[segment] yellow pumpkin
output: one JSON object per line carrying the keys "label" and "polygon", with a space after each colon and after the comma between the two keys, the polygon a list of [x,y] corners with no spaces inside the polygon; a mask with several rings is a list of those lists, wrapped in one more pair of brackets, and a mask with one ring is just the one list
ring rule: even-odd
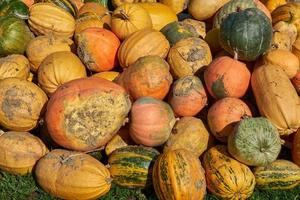
{"label": "yellow pumpkin", "polygon": [[187,8],[188,0],[161,0],[159,1],[169,7],[177,14],[181,12]]}
{"label": "yellow pumpkin", "polygon": [[100,72],[92,75],[92,77],[98,77],[103,78],[110,81],[114,81],[119,75],[121,73],[113,71],[112,71],[109,71],[105,72]]}
{"label": "yellow pumpkin", "polygon": [[27,58],[25,56],[17,54],[13,54],[2,58],[0,58],[0,79],[8,78],[10,77],[14,77],[26,80],[29,76],[30,70],[29,62]]}
{"label": "yellow pumpkin", "polygon": [[287,1],[285,0],[262,0],[262,2],[266,5],[267,9],[271,12],[270,13],[276,9],[278,7],[287,3]]}

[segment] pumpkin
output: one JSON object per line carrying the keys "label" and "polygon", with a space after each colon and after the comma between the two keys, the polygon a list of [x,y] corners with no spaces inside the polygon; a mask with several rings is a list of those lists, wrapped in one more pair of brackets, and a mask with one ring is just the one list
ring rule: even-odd
{"label": "pumpkin", "polygon": [[110,31],[102,28],[87,28],[76,35],[77,51],[78,55],[82,61],[87,67],[89,70],[97,72],[108,71],[114,68],[117,64],[117,52],[120,45],[120,42],[116,35]]}
{"label": "pumpkin", "polygon": [[16,17],[12,16],[3,16],[5,17],[0,17],[0,31],[1,35],[0,40],[0,57],[6,56],[12,54],[23,54],[27,45],[31,38],[31,34],[30,31],[24,21]]}
{"label": "pumpkin", "polygon": [[76,19],[75,32],[75,37],[81,32],[84,30],[88,28],[104,28],[108,25],[104,23],[96,14],[89,12],[81,15]]}
{"label": "pumpkin", "polygon": [[246,118],[241,120],[235,127],[233,131],[228,138],[228,150],[231,155],[236,159],[245,164],[249,166],[263,166],[267,165],[276,160],[280,152],[281,148],[281,140],[278,131],[274,125],[267,119],[262,117],[256,118]]}
{"label": "pumpkin", "polygon": [[113,81],[118,77],[120,73],[118,72],[112,71],[109,71],[105,72],[100,72],[92,75],[92,77],[98,77],[103,78],[108,80]]}
{"label": "pumpkin", "polygon": [[285,0],[265,0],[264,4],[265,4],[267,8],[271,13],[278,7],[286,4],[288,2]]}
{"label": "pumpkin", "polygon": [[8,78],[10,77],[14,77],[26,80],[29,76],[30,70],[29,62],[27,58],[25,56],[18,54],[14,54],[1,58],[0,59],[0,79]]}
{"label": "pumpkin", "polygon": [[265,64],[277,65],[277,66],[281,67],[290,79],[294,77],[299,69],[299,58],[289,51],[285,50],[277,49],[278,50],[271,51],[264,55],[263,58]]}
{"label": "pumpkin", "polygon": [[152,28],[152,21],[148,12],[143,8],[137,4],[132,4],[126,3],[128,4],[123,4],[115,9],[112,15],[111,30],[117,35],[119,39],[123,40],[130,35],[130,34],[142,29],[147,28]]}
{"label": "pumpkin", "polygon": [[8,78],[0,80],[0,102],[1,106],[0,113],[0,125],[5,128],[9,130],[18,131],[27,131],[31,130],[37,126],[41,117],[43,116],[44,110],[45,105],[48,99],[45,93],[38,86],[31,82],[17,78]]}
{"label": "pumpkin", "polygon": [[251,80],[252,90],[256,99],[256,103],[261,115],[269,119],[275,126],[279,131],[280,135],[288,135],[296,131],[300,126],[300,109],[299,98],[296,91],[288,77],[281,67],[273,65],[264,65],[258,67],[254,69]]}
{"label": "pumpkin", "polygon": [[109,170],[100,162],[98,160],[87,154],[59,149],[55,149],[39,160],[36,166],[35,175],[37,182],[44,190],[52,195],[52,196],[64,199],[96,199],[106,194],[110,190],[111,184],[111,180]]}
{"label": "pumpkin", "polygon": [[75,20],[72,15],[63,9],[53,4],[49,3],[37,3],[30,7],[29,13],[29,17],[28,21],[30,29],[37,35],[43,35],[52,34],[58,36],[72,37],[75,29]]}
{"label": "pumpkin", "polygon": [[277,160],[273,162],[266,166],[257,167],[254,169],[254,173],[257,187],[263,190],[282,190],[291,189],[297,186],[300,182],[300,170],[299,166],[298,166],[292,162],[287,160]]}
{"label": "pumpkin", "polygon": [[120,75],[123,77],[120,77],[122,81],[116,81],[125,88],[133,99],[137,99],[141,97],[145,97],[145,96],[157,98],[162,100],[167,95],[173,80],[171,75],[169,71],[169,65],[165,60],[158,56],[145,56],[140,58],[135,62]]}
{"label": "pumpkin", "polygon": [[39,138],[27,132],[18,132],[10,131],[6,132],[0,131],[0,169],[11,173],[16,174],[23,175],[31,172],[34,166],[39,159],[45,155],[48,151],[47,147],[44,144]]}
{"label": "pumpkin", "polygon": [[129,130],[127,126],[123,127],[122,127],[117,133],[107,144],[105,148],[105,152],[108,157],[111,153],[117,149],[127,146],[133,143],[131,139],[129,134]]}
{"label": "pumpkin", "polygon": [[205,38],[206,34],[206,26],[205,22],[196,20],[189,18],[182,20],[182,23],[189,27],[192,27],[190,28],[195,29],[196,34],[197,32],[197,37],[199,36],[203,39]]}
{"label": "pumpkin", "polygon": [[69,13],[74,17],[76,17],[78,12],[78,10],[75,4],[72,0],[41,0],[38,2],[51,3],[63,9]]}
{"label": "pumpkin", "polygon": [[131,137],[135,143],[140,144],[147,146],[159,146],[166,142],[170,135],[172,129],[176,121],[172,110],[170,106],[166,103],[160,100],[150,97],[142,97],[135,101],[132,107],[130,117],[131,121],[129,131]]}
{"label": "pumpkin", "polygon": [[172,130],[171,134],[169,138],[164,146],[164,152],[171,150],[184,149],[188,150],[193,153],[196,157],[200,157],[200,156],[207,148],[208,143],[209,139],[209,133],[206,128],[202,121],[200,119],[193,117],[183,117],[178,121],[177,121]]}
{"label": "pumpkin", "polygon": [[298,130],[294,136],[292,146],[292,158],[293,162],[299,166],[300,168],[300,129],[298,129]]}
{"label": "pumpkin", "polygon": [[175,79],[190,75],[194,75],[197,71],[210,64],[212,60],[212,56],[209,45],[203,40],[199,38],[192,37],[190,38],[186,38],[179,41],[173,46],[171,47],[168,55],[167,60],[170,65],[171,69],[170,70]]}
{"label": "pumpkin", "polygon": [[152,169],[154,162],[157,158],[159,154],[159,152],[153,148],[140,146],[127,146],[125,147],[119,148],[114,151],[109,155],[108,162],[110,166],[109,170],[115,184],[128,188],[144,188],[152,184],[152,179],[151,181],[152,173]]}
{"label": "pumpkin", "polygon": [[241,100],[236,98],[227,97],[217,101],[209,108],[207,116],[208,125],[209,125],[211,132],[217,139],[223,142],[227,142],[228,137],[231,133],[233,130],[235,125],[242,119],[246,116],[252,116],[252,114],[248,105]]}
{"label": "pumpkin", "polygon": [[51,54],[44,59],[39,68],[38,73],[38,82],[40,87],[50,96],[54,93],[59,86],[65,83],[75,79],[87,77],[85,66],[81,62],[79,58],[74,54],[70,52],[66,51],[62,51],[60,52],[56,52]]}
{"label": "pumpkin", "polygon": [[188,6],[188,11],[195,19],[200,20],[206,20],[210,18],[222,7],[231,0],[209,0],[211,1],[203,0],[190,0]]}
{"label": "pumpkin", "polygon": [[95,2],[104,6],[104,7],[108,7],[107,3],[108,5],[108,0],[84,0],[85,3],[94,2]]}
{"label": "pumpkin", "polygon": [[146,3],[155,3],[158,1],[156,0],[113,0],[111,1],[113,6],[116,8],[126,3],[137,3],[141,2]]}
{"label": "pumpkin", "polygon": [[102,22],[108,26],[112,25],[111,24],[111,16],[108,9],[104,6],[101,4],[94,2],[87,2],[79,9],[78,14],[79,18],[80,16],[88,13],[91,14],[98,16],[99,20],[100,18]]}
{"label": "pumpkin", "polygon": [[297,56],[300,61],[300,37],[297,37],[297,38],[293,44],[292,45],[292,53]]}
{"label": "pumpkin", "polygon": [[176,13],[169,7],[161,3],[156,3],[147,2],[143,3],[138,3],[138,5],[139,5],[145,9],[150,15],[152,21],[153,29],[160,31],[158,30],[160,30],[166,25],[170,23],[178,20]]}
{"label": "pumpkin", "polygon": [[290,41],[290,47],[292,47],[293,43],[296,41],[297,37],[297,27],[293,24],[288,22],[282,21],[280,21],[275,24],[274,24],[273,28],[273,32],[278,32],[282,33],[286,35],[286,38],[284,38],[288,41]]}
{"label": "pumpkin", "polygon": [[27,5],[23,2],[19,0],[5,0],[0,3],[0,17],[3,16],[9,15],[13,15],[21,19],[28,19],[28,9]]}
{"label": "pumpkin", "polygon": [[293,80],[291,80],[298,94],[300,94],[300,69],[299,71],[297,71],[296,75],[291,79]]}
{"label": "pumpkin", "polygon": [[144,29],[137,31],[132,34],[123,41],[119,49],[118,54],[118,58],[120,65],[124,68],[130,67],[128,66],[132,64],[139,58],[142,57],[149,55],[156,55],[161,57],[164,58],[167,56],[170,46],[168,41],[162,33],[153,29]]}
{"label": "pumpkin", "polygon": [[195,76],[186,76],[179,79],[173,84],[171,92],[169,96],[169,100],[168,101],[172,108],[174,112],[177,116],[194,116],[198,113],[206,106],[207,102],[207,97],[204,86],[199,78]]}
{"label": "pumpkin", "polygon": [[249,167],[231,158],[227,150],[226,146],[222,145],[218,145],[209,149],[204,155],[203,162],[203,166],[205,170],[207,185],[208,190],[215,195],[223,199],[246,199],[251,196],[254,190],[255,184],[255,178]]}
{"label": "pumpkin", "polygon": [[159,200],[163,200],[180,199],[185,200],[192,199],[203,200],[206,193],[206,183],[205,178],[204,171],[198,158],[190,152],[184,149],[179,149],[177,150],[171,150],[166,152],[159,156],[154,165],[153,170],[153,183],[156,194]]}
{"label": "pumpkin", "polygon": [[[213,60],[213,61],[204,72],[204,78],[206,86],[209,92],[214,98],[219,99],[227,97],[234,97],[238,98],[244,96],[248,88],[250,81],[250,77],[251,75],[247,67],[244,63],[226,56],[222,56]],[[235,76],[238,74],[240,76]]]}
{"label": "pumpkin", "polygon": [[284,33],[280,32],[274,32],[273,35],[270,47],[269,47],[268,51],[270,51],[278,49],[286,50],[290,51],[292,50],[292,46],[290,38]]}

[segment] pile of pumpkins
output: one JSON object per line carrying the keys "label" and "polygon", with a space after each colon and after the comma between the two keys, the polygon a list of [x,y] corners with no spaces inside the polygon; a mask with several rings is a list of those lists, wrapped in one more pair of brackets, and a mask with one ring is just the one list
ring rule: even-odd
{"label": "pile of pumpkins", "polygon": [[[38,184],[51,195],[63,199],[97,199],[109,191],[112,183],[129,188],[146,188],[152,185],[159,200],[185,199],[194,200],[203,199],[207,191],[223,199],[245,199],[251,196],[255,187],[265,190],[292,189],[300,183],[300,75],[299,61],[300,57],[300,5],[297,1],[275,0],[185,0],[111,0],[38,0],[2,0],[0,4],[0,106],[0,169],[15,174],[34,173]],[[291,149],[292,160],[278,159],[283,144]],[[88,153],[103,150],[108,158],[108,163],[102,163]]]}

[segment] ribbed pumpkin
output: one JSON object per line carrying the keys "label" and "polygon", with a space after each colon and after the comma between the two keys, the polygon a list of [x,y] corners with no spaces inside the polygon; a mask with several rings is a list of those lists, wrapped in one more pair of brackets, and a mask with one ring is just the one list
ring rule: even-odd
{"label": "ribbed pumpkin", "polygon": [[206,128],[202,121],[200,119],[193,117],[182,117],[179,121],[178,120],[172,130],[171,134],[168,140],[164,146],[164,152],[171,150],[181,149],[185,149],[188,150],[193,153],[196,157],[200,157],[200,156],[207,148],[209,137],[209,133]]}
{"label": "ribbed pumpkin", "polygon": [[65,83],[75,79],[87,77],[86,71],[85,67],[80,60],[76,55],[70,52],[66,51],[62,51],[60,52],[56,52],[51,54],[44,59],[39,68],[38,73],[38,82],[40,87],[50,96],[54,93],[59,86]]}
{"label": "ribbed pumpkin", "polygon": [[262,166],[267,165],[276,160],[280,152],[281,148],[281,140],[278,132],[274,125],[270,121],[262,117],[257,118],[246,118],[241,120],[235,127],[233,131],[228,138],[228,150],[233,157],[241,162],[250,166]]}
{"label": "ribbed pumpkin", "polygon": [[194,116],[198,113],[206,106],[207,102],[207,97],[204,86],[199,78],[195,76],[186,76],[179,79],[173,84],[170,95],[169,94],[169,99],[168,101],[172,108],[175,114],[179,116]]}
{"label": "ribbed pumpkin", "polygon": [[299,70],[296,75],[291,79],[293,80],[291,80],[298,94],[300,94],[300,70]]}
{"label": "ribbed pumpkin", "polygon": [[37,72],[38,69],[40,64],[44,59],[45,58],[52,53],[60,51],[71,51],[71,47],[69,47],[73,44],[72,40],[65,37],[59,37],[52,35],[47,35],[45,36],[40,36],[36,37],[29,42],[26,48],[26,53],[27,57],[30,62],[31,71],[36,72]]}
{"label": "ribbed pumpkin", "polygon": [[74,80],[61,85],[51,97],[47,106],[46,121],[49,132],[53,140],[60,145],[66,148],[83,151],[94,149],[105,145],[117,132],[124,123],[131,106],[131,103],[128,96],[122,87],[110,81],[100,78],[93,77],[89,78],[83,78]]}
{"label": "ribbed pumpkin", "polygon": [[38,86],[31,82],[17,78],[8,78],[0,80],[0,103],[1,107],[0,112],[0,125],[5,128],[9,130],[18,131],[27,131],[31,130],[37,126],[41,117],[42,117],[45,110],[44,108],[47,101],[48,100],[46,94]]}
{"label": "ribbed pumpkin", "polygon": [[167,58],[169,65],[170,63],[171,71],[172,75],[177,79],[189,75],[194,75],[197,71],[203,67],[208,65],[211,63],[212,59],[210,48],[207,43],[203,40],[199,38],[191,37],[193,38],[188,38],[178,41],[175,45],[171,47]]}
{"label": "ribbed pumpkin", "polygon": [[238,98],[244,96],[248,88],[250,81],[250,77],[251,75],[247,67],[244,63],[226,56],[221,56],[223,57],[216,58],[209,66],[204,73],[204,77],[206,86],[209,92],[214,98],[219,99],[226,97],[234,97]]}
{"label": "ribbed pumpkin", "polygon": [[73,2],[72,0],[39,0],[39,2],[50,3],[51,3],[63,9],[69,13],[74,17],[76,17],[77,16],[78,10],[76,6]]}
{"label": "ribbed pumpkin", "polygon": [[37,35],[43,35],[52,34],[57,36],[61,36],[72,37],[75,29],[75,20],[72,15],[63,9],[53,4],[49,3],[37,3],[30,7],[29,19],[28,22],[31,30]]}
{"label": "ribbed pumpkin", "polygon": [[18,54],[14,54],[1,58],[0,59],[0,79],[8,78],[10,77],[14,77],[26,80],[29,76],[30,70],[29,62],[27,58],[25,56]]}
{"label": "ribbed pumpkin", "polygon": [[23,175],[31,172],[34,166],[39,159],[45,155],[48,151],[47,147],[44,144],[39,138],[27,132],[14,132],[12,131],[6,132],[0,131],[0,169],[14,174],[18,174]]}
{"label": "ribbed pumpkin", "polygon": [[105,72],[100,72],[92,75],[92,77],[98,77],[103,78],[108,80],[113,81],[118,77],[120,73],[118,72],[112,71],[109,71]]}
{"label": "ribbed pumpkin", "polygon": [[204,199],[206,192],[206,184],[204,172],[199,159],[194,155],[190,152],[184,149],[180,149],[176,150],[171,150],[164,153],[156,160],[153,169],[153,183],[156,194],[159,200],[173,200],[177,199],[184,200],[192,200],[190,199],[200,200]]}
{"label": "ribbed pumpkin", "polygon": [[293,162],[297,164],[300,168],[300,129],[298,129],[298,130],[294,136],[292,146],[292,156]]}
{"label": "ribbed pumpkin", "polygon": [[299,98],[296,91],[293,86],[291,82],[286,74],[280,67],[273,65],[264,65],[258,67],[254,69],[251,80],[252,90],[256,99],[256,103],[259,109],[261,115],[269,119],[276,127],[279,131],[280,135],[288,135],[296,131],[300,126],[300,109]]}
{"label": "ribbed pumpkin", "polygon": [[176,121],[172,110],[170,106],[166,103],[160,100],[150,97],[144,97],[139,99],[134,102],[131,111],[130,120],[130,135],[135,143],[147,146],[159,146],[166,142],[170,135],[172,129]]}
{"label": "ribbed pumpkin", "polygon": [[168,41],[162,33],[153,29],[143,29],[138,31],[137,31],[129,36],[121,45],[118,52],[118,57],[120,65],[124,68],[130,67],[128,66],[132,64],[138,59],[138,58],[149,55],[157,55],[165,59],[167,55],[169,50],[170,46]]}
{"label": "ribbed pumpkin", "polygon": [[145,56],[140,58],[135,62],[121,74],[119,78],[122,81],[116,81],[126,89],[133,99],[137,99],[141,97],[146,97],[144,96],[152,97],[160,99],[164,99],[164,98],[168,93],[173,80],[171,75],[169,71],[169,65],[165,60],[158,56]]}
{"label": "ribbed pumpkin", "polygon": [[125,126],[121,128],[117,133],[107,144],[105,148],[105,152],[108,157],[114,150],[127,146],[133,143],[131,137],[130,139],[129,131],[129,127],[127,126]]}
{"label": "ribbed pumpkin", "polygon": [[264,0],[263,2],[266,6],[269,11],[271,12],[273,11],[278,7],[286,4],[288,2],[285,0]]}
{"label": "ribbed pumpkin", "polygon": [[127,188],[144,188],[152,184],[152,169],[153,165],[159,154],[159,152],[152,148],[140,146],[126,146],[128,147],[123,147],[116,150],[109,155],[108,162],[110,166],[109,170],[113,179],[114,183]]}
{"label": "ribbed pumpkin", "polygon": [[86,29],[89,28],[100,28],[107,27],[107,24],[104,24],[100,17],[99,18],[96,14],[89,12],[81,15],[76,19],[75,32],[75,37],[81,32]]}
{"label": "ribbed pumpkin", "polygon": [[111,30],[117,35],[119,39],[123,40],[131,34],[139,30],[146,28],[152,28],[152,21],[148,12],[143,8],[137,4],[133,4],[125,3],[127,4],[123,4],[115,9],[112,15]]}
{"label": "ribbed pumpkin", "polygon": [[207,187],[211,193],[223,199],[246,199],[251,196],[254,190],[255,184],[255,178],[249,167],[231,158],[227,151],[227,147],[222,145],[218,145],[209,149],[204,155],[203,161],[203,165],[205,170],[206,179],[207,183]]}
{"label": "ribbed pumpkin", "polygon": [[207,116],[208,124],[210,128],[212,134],[219,140],[223,142],[227,142],[228,137],[231,133],[233,130],[236,123],[240,121],[243,117],[248,116],[252,116],[251,112],[249,108],[246,103],[245,104],[242,100],[235,98],[228,97],[217,101],[209,108]]}
{"label": "ribbed pumpkin", "polygon": [[98,160],[87,154],[59,149],[55,149],[38,161],[35,171],[35,176],[38,183],[45,191],[56,197],[64,199],[96,199],[106,194],[110,190],[111,182],[110,174],[107,168],[100,162]]}
{"label": "ribbed pumpkin", "polygon": [[295,164],[290,161],[286,160],[277,160],[266,166],[258,167],[254,168],[254,173],[257,187],[264,190],[282,190],[291,189],[298,185],[300,182],[300,168]]}
{"label": "ribbed pumpkin", "polygon": [[96,15],[102,22],[108,26],[112,25],[111,24],[111,16],[109,12],[108,8],[107,8],[101,4],[100,4],[96,2],[86,2],[80,9],[78,13],[79,18],[80,17],[85,14],[87,14],[87,13]]}
{"label": "ribbed pumpkin", "polygon": [[110,31],[102,28],[87,28],[76,35],[77,53],[80,58],[85,65],[91,70],[97,72],[105,71],[109,71],[117,65],[117,52],[120,45],[120,42],[116,35]]}
{"label": "ribbed pumpkin", "polygon": [[0,16],[3,16],[12,15],[21,19],[28,19],[28,9],[27,5],[23,2],[19,0],[4,0],[0,2]]}

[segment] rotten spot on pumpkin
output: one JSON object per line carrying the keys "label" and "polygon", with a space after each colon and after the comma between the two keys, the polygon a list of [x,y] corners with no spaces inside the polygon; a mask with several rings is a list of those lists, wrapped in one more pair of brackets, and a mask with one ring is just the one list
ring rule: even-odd
{"label": "rotten spot on pumpkin", "polygon": [[224,75],[223,75],[217,79],[212,85],[212,91],[217,98],[223,98],[227,96],[228,94],[228,93],[226,89],[223,81],[224,79]]}
{"label": "rotten spot on pumpkin", "polygon": [[194,62],[198,60],[200,60],[204,58],[206,53],[204,49],[196,48],[192,48],[194,49],[190,49],[188,53],[187,61],[190,62]]}

